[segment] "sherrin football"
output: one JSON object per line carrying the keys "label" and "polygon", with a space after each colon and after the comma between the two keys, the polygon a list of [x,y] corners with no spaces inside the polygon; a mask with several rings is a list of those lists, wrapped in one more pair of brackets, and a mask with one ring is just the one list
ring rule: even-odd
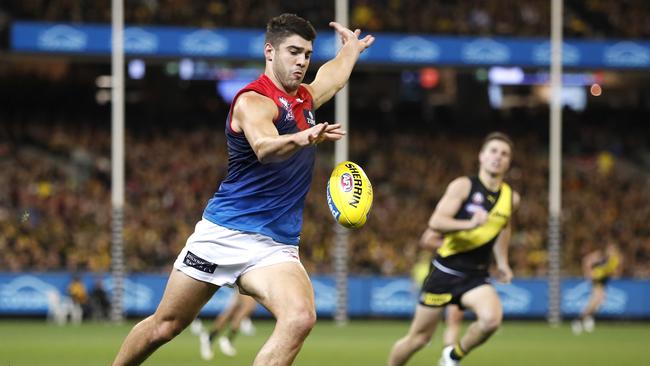
{"label": "sherrin football", "polygon": [[327,187],[327,201],[331,212],[337,222],[347,228],[361,228],[366,222],[367,216],[372,205],[373,197],[372,185],[362,168],[354,162],[346,161],[337,165],[331,174]]}

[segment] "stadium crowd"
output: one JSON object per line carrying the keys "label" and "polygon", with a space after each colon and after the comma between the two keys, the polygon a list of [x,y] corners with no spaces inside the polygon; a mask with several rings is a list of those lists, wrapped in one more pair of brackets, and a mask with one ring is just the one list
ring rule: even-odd
{"label": "stadium crowd", "polygon": [[[0,268],[9,271],[37,270],[108,271],[110,263],[110,133],[107,124],[93,122],[93,116],[47,118],[42,114],[27,111],[2,116],[3,126],[0,133],[0,179]],[[350,131],[351,159],[363,166],[374,185],[375,200],[367,226],[350,234],[350,271],[359,274],[407,274],[417,257],[419,237],[446,184],[457,175],[475,173],[480,136],[427,129],[416,131],[396,129],[389,133],[363,128]],[[189,129],[149,126],[146,133],[129,130],[126,143],[126,197],[124,238],[128,271],[167,271],[199,218],[205,203],[226,171],[225,142],[221,122],[213,126],[202,126]],[[650,277],[650,234],[647,223],[650,212],[650,181],[647,171],[625,157],[621,149],[601,150],[575,140],[569,144],[563,174],[563,268],[566,275],[579,275],[582,255],[610,241],[619,242],[625,253],[625,276]],[[515,162],[507,180],[522,194],[523,200],[516,218],[510,255],[516,276],[540,276],[546,273],[547,189],[548,160],[542,136],[515,135]],[[332,166],[332,146],[320,148],[312,187],[306,207],[301,252],[305,265],[311,273],[327,273],[332,271],[333,222],[326,203],[325,186]],[[610,132],[596,130],[588,140],[592,143]]]}
{"label": "stadium crowd", "polygon": [[[550,27],[550,0],[504,0],[477,2],[442,0],[436,1],[403,0],[350,0],[350,21],[352,26],[371,31],[436,33],[445,34],[470,35],[548,36]],[[227,27],[264,27],[269,14],[294,12],[308,19],[318,28],[325,28],[334,17],[334,3],[311,0],[292,1],[284,0],[212,0],[202,1],[180,0],[135,0],[125,2],[125,20],[127,24],[163,24],[169,26],[194,26],[210,28]],[[650,4],[645,0],[589,0],[564,2],[565,12],[565,36],[597,38],[608,37],[637,38],[650,36],[650,25],[646,20],[650,14]],[[5,27],[13,20],[27,20],[108,23],[111,18],[111,0],[7,0],[0,3],[0,28]]]}

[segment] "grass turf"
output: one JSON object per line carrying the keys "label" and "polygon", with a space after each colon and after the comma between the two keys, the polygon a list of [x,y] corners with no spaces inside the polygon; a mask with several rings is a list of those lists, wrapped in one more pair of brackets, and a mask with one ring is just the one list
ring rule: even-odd
{"label": "grass turf", "polygon": [[[577,366],[650,366],[650,323],[619,323],[599,322],[594,333],[577,336],[572,334],[567,324],[553,329],[543,322],[511,322],[505,323],[501,330],[483,346],[477,349],[463,361],[462,366],[494,365],[503,366],[554,366],[558,365]],[[65,365],[108,365],[133,323],[121,325],[86,323],[79,326],[58,326],[35,320],[0,320],[0,366]],[[394,341],[407,331],[409,323],[405,321],[354,320],[347,326],[339,327],[327,320],[320,320],[308,338],[294,365],[326,366],[337,365],[361,366],[366,365],[385,365],[388,353]],[[257,334],[251,337],[240,335],[234,342],[239,354],[233,358],[228,358],[216,351],[214,360],[207,362],[200,358],[198,350],[198,338],[187,330],[154,354],[144,365],[215,365],[226,366],[251,364],[255,354],[271,331],[273,323],[267,320],[256,320]],[[441,347],[440,328],[431,344],[423,349],[410,360],[409,365],[414,366],[436,365]]]}

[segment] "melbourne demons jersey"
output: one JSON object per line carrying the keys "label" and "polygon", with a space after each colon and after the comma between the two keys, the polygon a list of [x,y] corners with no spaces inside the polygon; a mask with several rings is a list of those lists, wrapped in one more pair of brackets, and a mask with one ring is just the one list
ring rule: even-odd
{"label": "melbourne demons jersey", "polygon": [[495,242],[502,229],[507,225],[512,213],[512,191],[509,185],[503,182],[499,190],[495,192],[488,190],[483,184],[478,177],[471,177],[471,189],[467,199],[462,204],[454,218],[458,219],[469,220],[477,210],[483,209],[489,213],[487,221],[480,226],[470,230],[463,230],[445,234],[443,244],[437,251],[435,262],[456,272],[478,275],[487,275],[492,249]]}
{"label": "melbourne demons jersey", "polygon": [[272,100],[278,108],[278,117],[273,121],[280,135],[295,133],[315,125],[312,96],[304,86],[300,86],[294,97],[277,88],[266,75],[262,76],[239,91],[233,100],[225,129],[228,151],[228,173],[215,194],[209,201],[202,216],[208,220],[229,229],[266,235],[281,243],[298,246],[303,217],[304,200],[311,183],[315,154],[315,146],[310,146],[299,149],[290,157],[284,161],[261,164],[244,134],[233,131],[231,127],[233,107],[237,98],[244,92],[253,91]]}

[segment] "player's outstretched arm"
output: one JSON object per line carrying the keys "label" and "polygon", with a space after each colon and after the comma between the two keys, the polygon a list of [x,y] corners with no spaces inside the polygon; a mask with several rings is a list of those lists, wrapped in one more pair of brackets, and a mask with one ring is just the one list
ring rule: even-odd
{"label": "player's outstretched arm", "polygon": [[237,100],[234,107],[231,128],[236,132],[243,132],[260,162],[265,163],[281,161],[287,159],[300,148],[325,141],[333,141],[342,138],[345,134],[338,124],[320,123],[306,130],[292,134],[280,135],[273,122],[277,114],[277,108],[271,100],[254,92],[249,92],[241,95]]}
{"label": "player's outstretched arm", "polygon": [[369,35],[359,39],[361,32],[358,28],[354,32],[336,22],[330,22],[330,26],[334,28],[337,33],[341,38],[343,45],[335,58],[329,61],[320,67],[313,82],[310,84],[306,85],[312,95],[314,102],[314,110],[329,100],[347,83],[353,68],[361,53],[367,48],[371,46],[375,39],[373,36]]}

